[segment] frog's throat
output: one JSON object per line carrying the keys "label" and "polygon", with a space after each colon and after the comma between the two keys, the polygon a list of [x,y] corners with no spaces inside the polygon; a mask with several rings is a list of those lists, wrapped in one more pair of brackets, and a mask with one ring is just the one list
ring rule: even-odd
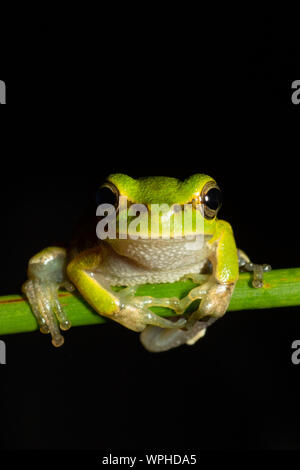
{"label": "frog's throat", "polygon": [[138,285],[148,283],[164,283],[177,281],[184,276],[188,274],[195,274],[200,273],[207,263],[210,250],[206,242],[207,239],[201,241],[197,240],[190,241],[188,240],[120,240],[103,244],[103,259],[101,264],[96,271],[102,276],[113,286],[127,286]]}

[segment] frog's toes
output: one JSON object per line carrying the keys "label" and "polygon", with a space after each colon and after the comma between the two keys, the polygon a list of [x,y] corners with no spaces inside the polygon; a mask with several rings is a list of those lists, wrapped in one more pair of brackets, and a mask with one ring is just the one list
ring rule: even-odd
{"label": "frog's toes", "polygon": [[61,287],[65,287],[69,290],[74,290],[73,286],[65,279],[65,250],[58,248],[49,248],[30,260],[28,272],[29,280],[24,284],[22,289],[30,304],[33,312],[39,325],[41,332],[45,334],[51,334],[52,338],[52,342],[55,347],[61,347],[64,343],[64,339],[60,332],[60,329],[64,331],[69,330],[71,325],[58,299],[58,292]]}
{"label": "frog's toes", "polygon": [[55,285],[45,285],[35,280],[28,280],[23,287],[23,291],[27,298],[31,306],[33,312],[38,322],[41,332],[45,334],[51,334],[52,338],[52,342],[55,347],[61,347],[64,343],[64,339],[60,332],[57,320],[59,320],[60,328],[65,331],[69,329],[71,325],[63,311],[58,299],[58,291]]}
{"label": "frog's toes", "polygon": [[150,326],[148,327],[141,333],[140,338],[142,345],[150,352],[163,352],[180,346],[185,344],[192,345],[206,334],[206,330],[204,322],[198,322],[190,329],[179,329],[175,330],[171,329],[163,329],[158,327]]}
{"label": "frog's toes", "polygon": [[158,326],[161,328],[175,329],[183,327],[186,323],[186,319],[184,318],[174,321],[162,317],[158,315],[143,307],[138,303],[136,304],[133,303],[129,304],[123,305],[121,309],[117,312],[111,315],[110,318],[128,328],[132,330],[137,332],[141,332],[149,325]]}
{"label": "frog's toes", "polygon": [[177,319],[174,321],[159,316],[150,311],[147,311],[145,315],[145,321],[147,325],[151,325],[158,326],[161,328],[176,329],[184,327],[186,323],[186,319],[184,318]]}
{"label": "frog's toes", "polygon": [[249,262],[244,265],[244,270],[248,271],[249,272],[253,272],[253,279],[252,284],[254,288],[262,288],[263,286],[263,273],[266,272],[273,270],[271,266],[267,264],[260,265]]}
{"label": "frog's toes", "polygon": [[205,328],[203,328],[195,334],[195,336],[188,340],[186,342],[187,345],[192,346],[200,339],[204,337],[206,335],[207,329]]}
{"label": "frog's toes", "polygon": [[185,335],[183,331],[179,329],[175,330],[165,329],[155,326],[149,326],[140,334],[140,340],[145,349],[151,352],[161,352],[169,350],[177,347],[185,343]]}
{"label": "frog's toes", "polygon": [[220,318],[225,314],[227,310],[234,290],[235,284],[223,284],[215,283],[209,290],[203,298],[197,311],[192,314],[189,319],[188,324],[192,326],[195,321],[200,320],[204,321],[204,319],[210,322],[211,321],[210,316],[214,319]]}
{"label": "frog's toes", "polygon": [[245,272],[253,272],[253,277],[252,284],[254,288],[262,288],[263,286],[263,273],[266,272],[273,270],[271,266],[267,264],[263,264],[261,265],[252,263],[247,255],[240,249],[238,251],[239,263],[240,271]]}
{"label": "frog's toes", "polygon": [[38,298],[36,294],[35,286],[33,281],[29,280],[23,285],[22,290],[29,302],[32,310],[35,316],[40,328],[40,331],[44,334],[48,334],[50,333],[45,316],[41,313],[44,311],[44,307],[41,311],[42,302],[39,302]]}

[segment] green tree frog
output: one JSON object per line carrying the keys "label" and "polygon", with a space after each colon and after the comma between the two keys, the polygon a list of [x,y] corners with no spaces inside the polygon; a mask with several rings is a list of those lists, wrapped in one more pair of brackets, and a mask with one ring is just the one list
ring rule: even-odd
{"label": "green tree frog", "polygon": [[[140,214],[140,223],[145,216],[149,217],[155,205],[166,204],[171,208],[159,215],[158,226],[170,221],[170,237],[153,237],[154,224],[141,222],[139,237],[121,236],[117,225],[115,238],[101,240],[96,237],[85,246],[73,246],[68,250],[57,247],[48,247],[29,261],[28,280],[22,287],[43,334],[51,334],[53,346],[59,347],[65,342],[61,332],[69,329],[71,325],[58,299],[58,289],[65,288],[71,291],[76,288],[97,313],[141,334],[141,341],[145,348],[152,352],[165,351],[184,344],[192,345],[205,334],[207,327],[224,315],[229,305],[241,269],[254,272],[253,287],[261,287],[263,271],[271,268],[267,265],[253,265],[243,251],[237,249],[232,229],[229,223],[217,218],[221,203],[221,192],[215,180],[204,174],[196,174],[183,181],[167,177],[150,177],[135,179],[123,174],[112,174],[99,189],[100,202],[112,204],[116,209],[118,223],[124,211],[120,209],[121,196],[128,201],[126,224],[130,220],[128,208],[135,204],[140,204],[147,208],[147,213]],[[135,295],[138,286],[142,284],[154,284],[175,282],[189,277],[197,284],[184,299],[140,297]],[[180,208],[191,207],[191,222],[182,238],[176,237],[174,219]],[[174,318],[162,318],[149,309],[154,306],[164,306],[174,310]],[[200,300],[197,310],[189,314],[184,313],[195,300]],[[117,285],[124,288],[116,292]],[[203,273],[208,273],[204,279]]]}

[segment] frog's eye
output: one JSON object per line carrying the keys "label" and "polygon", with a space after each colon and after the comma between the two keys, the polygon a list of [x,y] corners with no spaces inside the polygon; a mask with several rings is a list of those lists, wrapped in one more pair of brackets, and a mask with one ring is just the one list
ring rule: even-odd
{"label": "frog's eye", "polygon": [[96,197],[96,201],[98,206],[105,204],[108,204],[113,206],[117,209],[119,206],[119,192],[115,185],[109,182],[103,184],[97,191]]}
{"label": "frog's eye", "polygon": [[206,219],[213,219],[217,214],[222,205],[222,194],[219,188],[215,183],[211,182],[206,185],[203,189],[201,197],[204,207],[204,215]]}

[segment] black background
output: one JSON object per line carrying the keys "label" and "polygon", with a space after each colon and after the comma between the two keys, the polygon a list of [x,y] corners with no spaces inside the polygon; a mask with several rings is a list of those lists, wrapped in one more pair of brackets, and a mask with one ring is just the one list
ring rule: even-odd
{"label": "black background", "polygon": [[[103,17],[97,27],[72,27],[44,21],[7,34],[7,52],[2,61],[1,78],[6,81],[8,102],[1,125],[1,295],[18,293],[25,279],[28,259],[45,246],[68,241],[79,218],[92,203],[95,189],[108,173],[124,172],[133,176],[166,175],[183,178],[197,172],[208,173],[217,180],[224,193],[224,204],[220,216],[232,224],[237,242],[255,262],[269,263],[275,268],[300,267],[298,220],[299,216],[299,109],[291,101],[291,83],[300,77],[297,68],[298,57],[292,32],[297,30],[297,22],[270,15],[246,15],[212,18],[208,26],[204,17],[174,17],[170,14],[126,22],[115,12],[110,18]],[[1,366],[0,441],[3,449],[125,449],[130,450],[161,449],[300,449],[299,417],[300,367],[291,363],[291,343],[300,337],[300,308],[292,308],[229,313],[212,327],[205,338],[192,348],[184,347],[158,355],[151,355],[142,348],[136,334],[114,324],[73,329],[65,335],[67,344],[59,350],[53,349],[48,338],[36,333],[3,338],[7,345],[7,366]]]}

